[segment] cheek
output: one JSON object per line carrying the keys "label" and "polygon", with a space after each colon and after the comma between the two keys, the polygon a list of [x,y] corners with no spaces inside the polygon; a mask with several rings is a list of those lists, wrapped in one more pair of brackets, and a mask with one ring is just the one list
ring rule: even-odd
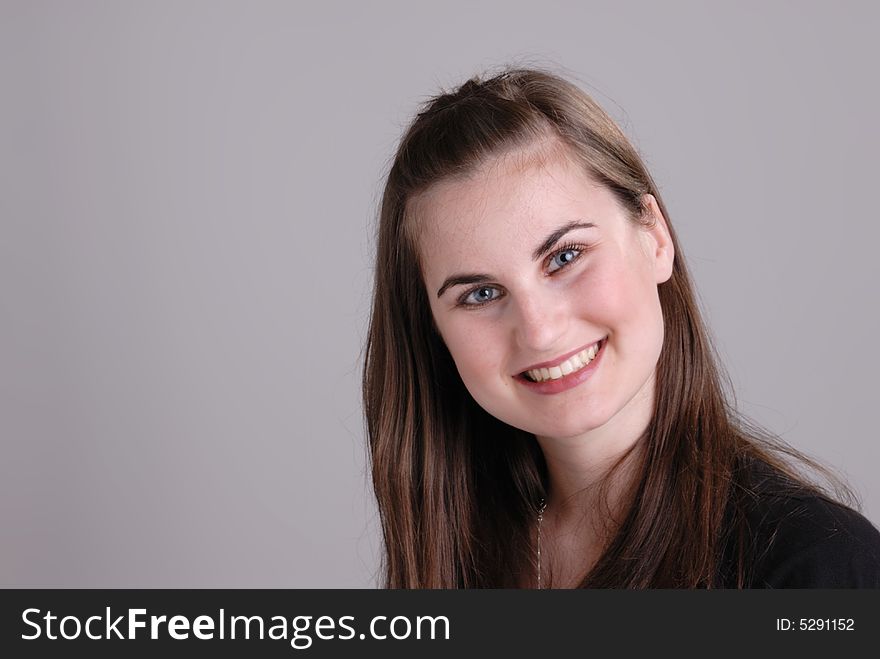
{"label": "cheek", "polygon": [[581,311],[613,334],[618,348],[652,350],[662,342],[663,323],[656,284],[637,263],[622,262],[604,264],[604,268],[598,268],[577,287],[576,296],[581,304]]}
{"label": "cheek", "polygon": [[620,325],[637,315],[641,295],[632,273],[624,264],[617,262],[605,262],[585,273],[572,292],[574,303],[578,305],[581,312],[587,314],[597,322],[608,326],[609,331],[615,331]]}
{"label": "cheek", "polygon": [[497,338],[493,339],[493,329],[489,326],[484,326],[464,318],[458,318],[453,322],[438,323],[441,335],[455,363],[458,372],[470,390],[471,385],[477,386],[481,378],[489,377],[499,372],[501,361],[501,353]]}

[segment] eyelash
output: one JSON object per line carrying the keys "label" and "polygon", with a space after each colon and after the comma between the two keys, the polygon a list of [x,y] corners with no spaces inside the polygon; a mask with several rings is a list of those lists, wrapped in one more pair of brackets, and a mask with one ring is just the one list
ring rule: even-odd
{"label": "eyelash", "polygon": [[[564,245],[550,255],[547,260],[548,262],[563,253],[570,250],[575,250],[578,252],[572,260],[553,271],[547,276],[552,276],[578,261],[588,249],[586,245],[575,243],[569,243]],[[485,288],[495,288],[494,286],[482,285],[470,289],[460,296],[457,302],[457,306],[472,310],[485,306],[503,297],[499,296],[487,301],[479,303],[467,303],[466,300],[471,294]]]}
{"label": "eyelash", "polygon": [[573,243],[568,243],[561,247],[549,256],[549,260],[551,260],[555,257],[569,250],[576,250],[578,253],[573,259],[553,272],[558,272],[579,260],[582,255],[586,251],[587,247],[581,244]]}

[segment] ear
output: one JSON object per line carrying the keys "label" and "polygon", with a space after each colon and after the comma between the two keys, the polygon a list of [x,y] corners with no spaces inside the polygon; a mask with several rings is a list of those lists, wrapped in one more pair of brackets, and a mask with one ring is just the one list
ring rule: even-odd
{"label": "ear", "polygon": [[646,216],[652,220],[652,226],[643,230],[646,235],[649,255],[652,261],[656,281],[658,284],[666,281],[671,277],[674,259],[674,247],[668,224],[654,196],[650,194],[644,194],[642,200]]}

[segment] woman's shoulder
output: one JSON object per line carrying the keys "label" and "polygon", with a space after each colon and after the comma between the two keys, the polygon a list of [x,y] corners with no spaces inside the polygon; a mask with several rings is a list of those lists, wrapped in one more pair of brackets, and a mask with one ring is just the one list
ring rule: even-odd
{"label": "woman's shoulder", "polygon": [[751,586],[757,588],[880,588],[880,533],[870,521],[858,512],[788,478],[765,463],[751,463],[746,474],[745,487],[748,495],[742,499],[748,537],[749,553],[752,571]]}

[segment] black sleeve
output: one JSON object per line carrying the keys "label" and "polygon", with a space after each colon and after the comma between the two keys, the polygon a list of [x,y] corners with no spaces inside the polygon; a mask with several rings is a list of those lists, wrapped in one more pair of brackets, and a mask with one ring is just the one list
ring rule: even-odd
{"label": "black sleeve", "polygon": [[819,500],[814,500],[800,506],[802,514],[781,520],[775,531],[772,546],[755,585],[766,588],[827,588],[831,589],[880,588],[880,532],[862,515],[846,507]]}

